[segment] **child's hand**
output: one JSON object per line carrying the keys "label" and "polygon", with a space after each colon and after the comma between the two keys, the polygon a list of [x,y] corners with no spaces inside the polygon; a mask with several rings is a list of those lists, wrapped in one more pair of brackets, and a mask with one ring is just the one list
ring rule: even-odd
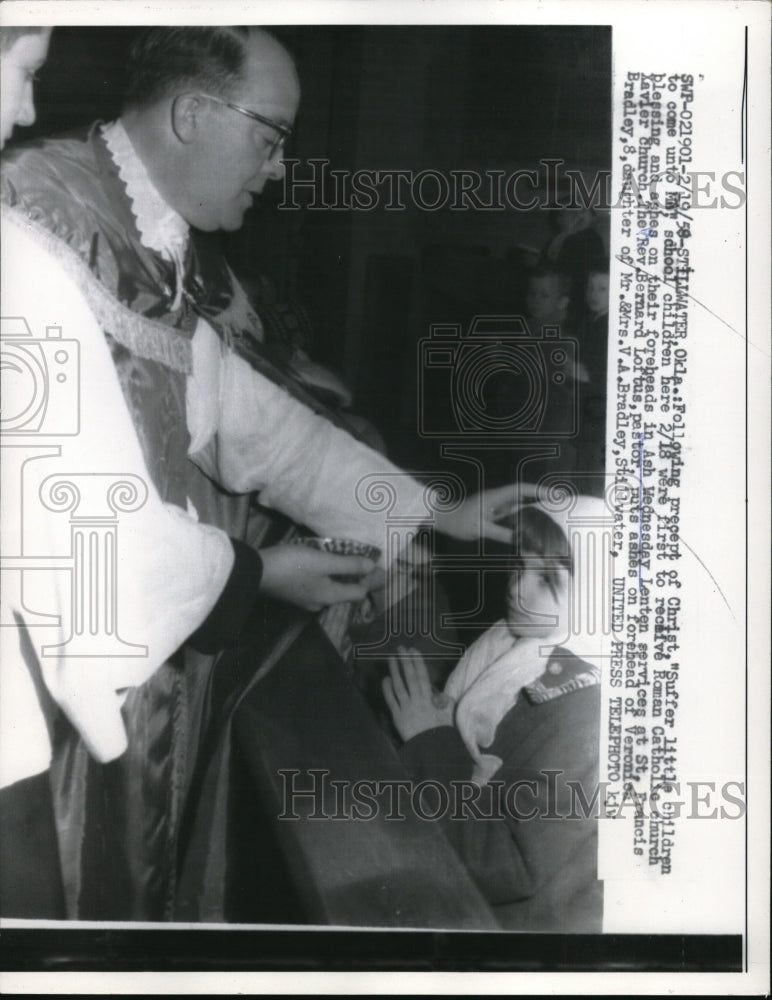
{"label": "child's hand", "polygon": [[390,676],[383,679],[383,692],[397,730],[404,741],[426,730],[442,726],[453,726],[454,701],[447,695],[433,691],[426,666],[421,655],[417,650],[398,647],[399,657],[389,657]]}

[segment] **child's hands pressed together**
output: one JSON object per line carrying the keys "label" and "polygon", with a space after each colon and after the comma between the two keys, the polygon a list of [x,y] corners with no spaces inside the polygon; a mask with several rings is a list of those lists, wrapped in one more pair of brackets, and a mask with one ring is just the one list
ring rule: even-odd
{"label": "child's hands pressed together", "polygon": [[383,692],[395,726],[404,742],[423,731],[442,726],[453,726],[454,701],[448,696],[432,689],[427,669],[419,650],[398,647],[399,657],[389,657],[390,676],[383,679]]}

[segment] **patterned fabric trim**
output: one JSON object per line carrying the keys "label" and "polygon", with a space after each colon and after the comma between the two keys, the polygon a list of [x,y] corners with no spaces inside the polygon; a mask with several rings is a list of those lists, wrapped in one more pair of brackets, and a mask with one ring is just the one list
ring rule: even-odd
{"label": "patterned fabric trim", "polygon": [[2,205],[2,219],[13,222],[26,232],[45,250],[53,255],[82,292],[102,329],[137,357],[157,362],[174,371],[188,375],[192,373],[193,366],[191,341],[181,332],[140,315],[117,301],[92,273],[75,251],[41,224],[30,218],[23,211]]}
{"label": "patterned fabric trim", "polygon": [[179,214],[167,204],[155,188],[120,119],[102,126],[102,135],[126,188],[142,243],[148,248],[160,253],[170,261],[183,257],[189,236],[189,226]]}
{"label": "patterned fabric trim", "polygon": [[261,344],[264,340],[264,332],[262,323],[258,315],[253,308],[246,293],[230,267],[225,263],[231,286],[231,297],[226,307],[217,316],[217,321],[225,343],[231,349],[244,335],[244,330],[248,330]]}
{"label": "patterned fabric trim", "polygon": [[180,308],[183,291],[184,257],[189,238],[189,226],[181,216],[165,202],[153,184],[145,167],[135,150],[122,122],[118,120],[102,127],[102,137],[124,183],[142,243],[147,247],[159,253],[173,264],[175,276],[175,293],[171,310],[176,311]]}
{"label": "patterned fabric trim", "polygon": [[540,679],[527,686],[525,690],[530,702],[540,704],[580,689],[600,684],[600,669],[592,666],[590,670],[576,675],[561,685],[547,688]]}

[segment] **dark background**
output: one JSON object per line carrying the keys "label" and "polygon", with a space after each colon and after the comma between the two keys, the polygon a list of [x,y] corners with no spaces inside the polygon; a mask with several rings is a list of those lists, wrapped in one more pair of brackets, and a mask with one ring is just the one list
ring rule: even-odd
{"label": "dark background", "polygon": [[[488,27],[426,26],[297,26],[272,28],[296,56],[304,92],[290,155],[300,160],[296,175],[308,176],[308,157],[329,158],[332,169],[498,170],[536,169],[540,159],[558,157],[588,178],[611,165],[611,30],[602,26]],[[391,457],[412,469],[438,466],[438,446],[417,435],[418,343],[434,321],[465,323],[475,314],[522,310],[522,246],[541,249],[549,234],[546,211],[419,211],[278,210],[284,188],[271,183],[239,233],[223,238],[229,258],[239,274],[270,276],[281,298],[299,302],[306,310],[314,335],[313,356],[340,372],[355,391],[355,409],[371,419],[385,435]],[[56,28],[37,92],[38,122],[18,137],[52,134],[119,114],[127,50],[139,28],[77,28]]]}

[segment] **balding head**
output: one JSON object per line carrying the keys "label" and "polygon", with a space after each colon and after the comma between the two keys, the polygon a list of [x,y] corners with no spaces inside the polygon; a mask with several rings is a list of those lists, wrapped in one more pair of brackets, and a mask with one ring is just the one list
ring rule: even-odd
{"label": "balding head", "polygon": [[125,110],[141,110],[159,101],[186,90],[199,89],[224,98],[231,97],[245,80],[248,61],[267,82],[278,73],[297,79],[292,58],[280,42],[263,29],[254,27],[169,27],[150,29],[142,33],[131,48],[127,71],[128,83],[124,101]]}

